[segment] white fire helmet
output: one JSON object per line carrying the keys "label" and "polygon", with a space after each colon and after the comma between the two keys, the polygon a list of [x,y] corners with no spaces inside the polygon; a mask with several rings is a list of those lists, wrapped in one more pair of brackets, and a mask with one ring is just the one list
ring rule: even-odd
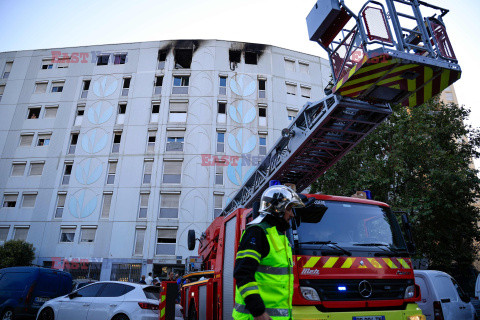
{"label": "white fire helmet", "polygon": [[287,206],[292,205],[292,208],[297,208],[304,207],[304,205],[297,193],[289,187],[282,185],[276,185],[270,187],[264,191],[262,195],[260,204],[259,213],[264,214],[271,214],[278,217],[283,217]]}

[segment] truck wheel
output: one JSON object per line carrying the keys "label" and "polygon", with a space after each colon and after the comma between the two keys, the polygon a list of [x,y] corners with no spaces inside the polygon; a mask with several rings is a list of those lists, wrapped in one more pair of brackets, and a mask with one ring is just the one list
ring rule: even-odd
{"label": "truck wheel", "polygon": [[189,307],[188,315],[187,319],[190,320],[198,320],[198,317],[194,302]]}
{"label": "truck wheel", "polygon": [[52,309],[50,308],[46,308],[42,310],[38,318],[38,320],[54,320],[54,313]]}
{"label": "truck wheel", "polygon": [[1,320],[14,320],[15,318],[15,317],[14,313],[12,309],[7,309],[5,310],[4,310],[0,317]]}

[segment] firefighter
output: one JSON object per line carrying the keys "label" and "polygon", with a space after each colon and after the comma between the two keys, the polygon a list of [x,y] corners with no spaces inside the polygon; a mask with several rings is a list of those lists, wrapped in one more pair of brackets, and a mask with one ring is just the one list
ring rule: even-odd
{"label": "firefighter", "polygon": [[234,275],[236,282],[235,304],[232,315],[234,319],[239,320],[253,319],[258,320],[286,320],[291,319],[292,301],[293,294],[292,253],[291,247],[286,235],[286,231],[290,226],[289,221],[293,216],[292,209],[304,206],[297,193],[287,186],[276,185],[269,188],[262,194],[258,217],[248,224],[241,238],[235,262]]}

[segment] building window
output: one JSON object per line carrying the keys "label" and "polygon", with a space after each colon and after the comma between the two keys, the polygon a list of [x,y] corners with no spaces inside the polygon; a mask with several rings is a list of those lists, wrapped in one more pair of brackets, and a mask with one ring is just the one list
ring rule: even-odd
{"label": "building window", "polygon": [[178,218],[179,203],[180,195],[181,194],[165,194],[161,193],[161,198],[160,209],[159,218]]}
{"label": "building window", "polygon": [[109,161],[108,164],[108,169],[107,180],[106,184],[114,184],[115,180],[116,171],[117,167],[117,161]]}
{"label": "building window", "polygon": [[305,62],[299,62],[299,66],[300,70],[301,73],[308,74],[309,72],[309,64]]}
{"label": "building window", "polygon": [[295,68],[295,60],[293,60],[285,58],[285,67],[286,71],[294,72],[296,71]]}
{"label": "building window", "polygon": [[34,134],[21,134],[20,137],[20,144],[18,144],[22,147],[30,147],[32,144],[34,136]]}
{"label": "building window", "polygon": [[5,87],[5,85],[0,85],[0,103],[1,101],[4,93]]}
{"label": "building window", "polygon": [[123,53],[124,54],[114,54],[114,63],[115,65],[124,64],[126,63],[126,60],[127,54]]}
{"label": "building window", "polygon": [[37,194],[35,193],[23,193],[22,206],[22,208],[34,208],[37,196]]}
{"label": "building window", "polygon": [[25,171],[26,166],[26,162],[22,162],[24,163],[13,163],[12,166],[11,176],[23,176]]}
{"label": "building window", "polygon": [[223,196],[221,195],[214,195],[214,214],[215,218],[219,216],[223,210]]}
{"label": "building window", "polygon": [[130,77],[126,77],[124,78],[123,78],[122,95],[123,96],[128,96],[129,89],[130,87],[131,79]]}
{"label": "building window", "polygon": [[26,241],[27,239],[29,228],[30,227],[14,227],[14,231],[13,240],[19,240]]}
{"label": "building window", "polygon": [[81,98],[87,98],[88,92],[90,86],[91,80],[84,80],[82,84],[82,89]]}
{"label": "building window", "polygon": [[153,166],[154,161],[152,160],[154,159],[145,159],[144,162],[143,178],[142,183],[145,184],[150,184],[151,182]]}
{"label": "building window", "polygon": [[61,243],[73,243],[74,241],[75,234],[76,230],[76,228],[72,227],[61,227],[60,242]]}
{"label": "building window", "polygon": [[62,179],[62,185],[68,185],[69,183],[70,178],[72,171],[73,166],[73,162],[65,162],[64,169],[64,173]]}
{"label": "building window", "polygon": [[140,196],[140,200],[138,217],[142,219],[145,218],[147,218],[147,214],[149,197],[149,193],[141,193]]}
{"label": "building window", "polygon": [[227,77],[225,76],[220,76],[219,79],[219,95],[226,95],[227,93]]}
{"label": "building window", "polygon": [[175,69],[187,69],[191,67],[191,65],[193,54],[193,49],[175,49],[174,52],[175,65]]}
{"label": "building window", "polygon": [[263,98],[262,99],[266,98],[266,80],[264,79],[259,79],[258,82],[258,94],[259,98]]}
{"label": "building window", "polygon": [[221,132],[217,132],[217,139],[216,152],[219,153],[224,153],[225,151],[225,133]]}
{"label": "building window", "polygon": [[182,152],[183,151],[184,141],[184,137],[173,136],[169,136],[168,138],[167,136],[166,151],[178,151]]}
{"label": "building window", "polygon": [[311,92],[311,88],[306,86],[302,86],[302,85],[300,86],[301,92],[301,96],[306,98],[310,98]]}
{"label": "building window", "polygon": [[38,134],[37,145],[38,146],[48,146],[50,143],[51,138],[51,134]]}
{"label": "building window", "polygon": [[108,63],[110,55],[109,54],[106,54],[102,55],[98,55],[97,58],[97,66],[108,65]]}
{"label": "building window", "polygon": [[155,149],[156,135],[157,132],[153,130],[149,130],[148,133],[147,149],[147,153],[154,153]]}
{"label": "building window", "polygon": [[263,106],[258,108],[259,112],[259,126],[267,126],[267,108]]}
{"label": "building window", "polygon": [[136,228],[135,237],[134,255],[143,255],[144,240],[145,236],[146,229],[144,228]]}
{"label": "building window", "polygon": [[28,107],[28,112],[27,119],[38,119],[40,117],[41,107],[30,107],[29,109]]}
{"label": "building window", "polygon": [[82,123],[83,118],[85,110],[85,105],[78,105],[76,111],[76,118],[75,116],[74,126],[80,126]]}
{"label": "building window", "polygon": [[121,139],[122,135],[122,132],[120,131],[116,131],[118,132],[114,132],[114,136],[112,148],[112,153],[118,153],[120,148]]}
{"label": "building window", "polygon": [[35,90],[34,93],[45,93],[47,89],[48,82],[44,81],[42,82],[36,82],[35,86]]}
{"label": "building window", "polygon": [[17,198],[18,198],[18,194],[14,193],[16,194],[4,194],[3,205],[2,205],[3,207],[12,208],[16,206]]}
{"label": "building window", "polygon": [[69,149],[68,150],[68,154],[75,154],[76,148],[76,146],[78,142],[78,138],[79,134],[77,133],[71,133]]}
{"label": "building window", "polygon": [[57,118],[56,117],[56,115],[58,110],[58,106],[47,106],[46,108],[45,106],[45,111],[44,118],[49,119]]}
{"label": "building window", "polygon": [[154,93],[156,95],[160,95],[161,93],[163,82],[163,76],[156,76],[155,80]]}
{"label": "building window", "polygon": [[267,154],[266,139],[266,137],[264,136],[260,136],[259,139],[259,155],[264,156]]}
{"label": "building window", "polygon": [[7,63],[6,61],[5,68],[3,74],[3,79],[7,79],[8,78],[11,71],[13,65],[13,61],[8,61]]}
{"label": "building window", "polygon": [[58,59],[57,68],[68,68],[69,66],[70,61],[70,57],[66,56],[67,57],[62,57]]}
{"label": "building window", "polygon": [[52,69],[53,67],[52,59],[51,58],[47,58],[42,60],[42,64],[41,69],[43,70]]}
{"label": "building window", "polygon": [[127,103],[125,102],[120,102],[118,106],[118,111],[117,115],[116,124],[124,124],[125,120],[125,116],[127,105]]}
{"label": "building window", "polygon": [[215,170],[215,185],[223,185],[223,171],[224,163],[216,163]]}
{"label": "building window", "polygon": [[169,110],[169,116],[168,121],[170,122],[174,122],[185,123],[187,118],[188,101],[170,101]]}
{"label": "building window", "polygon": [[189,80],[189,76],[174,76],[173,79],[173,83],[172,94],[188,94]]}
{"label": "building window", "polygon": [[239,50],[229,50],[229,62],[232,64],[237,64],[241,62],[241,51]]}
{"label": "building window", "polygon": [[293,110],[287,110],[288,117],[288,121],[290,121],[290,122],[296,119],[297,111]]}
{"label": "building window", "polygon": [[226,107],[227,103],[223,101],[222,102],[218,102],[217,115],[217,122],[220,123],[226,123]]}
{"label": "building window", "polygon": [[152,108],[150,120],[151,123],[158,123],[159,121],[159,116],[160,102],[152,102]]}
{"label": "building window", "polygon": [[7,227],[0,227],[0,245],[3,245],[6,241],[8,236],[9,230],[10,229],[7,225]]}
{"label": "building window", "polygon": [[157,231],[156,252],[154,253],[157,255],[175,255],[176,239],[177,230],[175,229],[170,229],[158,228]]}
{"label": "building window", "polygon": [[164,161],[163,182],[164,183],[179,183],[181,182],[181,178],[182,162],[180,161]]}
{"label": "building window", "polygon": [[52,86],[51,91],[53,93],[57,92],[59,93],[63,92],[63,88],[65,83],[65,81],[54,81],[56,82],[52,82]]}
{"label": "building window", "polygon": [[31,176],[38,175],[42,175],[44,167],[44,162],[31,162],[30,165],[30,170],[29,175]]}
{"label": "building window", "polygon": [[101,218],[104,219],[108,219],[109,217],[113,193],[111,192],[104,192],[103,195],[102,209],[101,214]]}
{"label": "building window", "polygon": [[165,50],[159,50],[158,52],[157,61],[158,63],[156,68],[160,70],[165,68],[165,64],[167,55],[167,51]]}
{"label": "building window", "polygon": [[296,95],[296,84],[290,83],[286,83],[286,90],[287,94],[292,95]]}
{"label": "building window", "polygon": [[246,64],[257,65],[258,61],[258,54],[255,52],[246,51],[245,54],[245,62]]}
{"label": "building window", "polygon": [[94,242],[96,233],[96,227],[81,227],[80,240],[81,243],[90,243]]}
{"label": "building window", "polygon": [[65,205],[66,198],[67,194],[65,193],[58,193],[57,197],[57,201],[55,213],[55,218],[62,218]]}

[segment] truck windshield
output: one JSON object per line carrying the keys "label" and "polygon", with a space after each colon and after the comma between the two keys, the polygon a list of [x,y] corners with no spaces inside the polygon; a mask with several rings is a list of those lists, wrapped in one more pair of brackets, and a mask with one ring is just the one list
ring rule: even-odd
{"label": "truck windshield", "polygon": [[348,248],[348,251],[369,251],[388,252],[392,254],[406,251],[406,247],[398,224],[390,209],[386,207],[365,204],[331,201],[324,201],[327,208],[325,212],[303,214],[299,213],[295,220],[301,223],[296,227],[298,238],[296,244],[302,247],[318,246],[329,247],[333,244],[342,248]]}

